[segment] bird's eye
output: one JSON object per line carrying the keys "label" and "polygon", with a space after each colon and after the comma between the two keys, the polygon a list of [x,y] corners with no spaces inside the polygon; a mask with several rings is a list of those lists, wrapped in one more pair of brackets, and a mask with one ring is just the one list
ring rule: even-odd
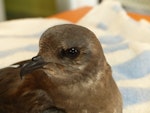
{"label": "bird's eye", "polygon": [[74,59],[78,57],[80,53],[79,49],[75,47],[74,47],[64,50],[61,51],[61,56],[63,57],[67,57],[71,59]]}

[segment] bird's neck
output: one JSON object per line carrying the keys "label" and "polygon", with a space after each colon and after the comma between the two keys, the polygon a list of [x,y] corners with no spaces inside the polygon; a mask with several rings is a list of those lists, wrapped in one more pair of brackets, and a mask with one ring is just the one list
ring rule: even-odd
{"label": "bird's neck", "polygon": [[[107,77],[104,77],[104,75],[106,76],[107,70],[111,69],[110,68],[110,67],[105,61],[102,65],[102,63],[90,64],[85,69],[81,71],[81,70],[75,73],[74,72],[70,72],[69,77],[64,79],[63,78],[51,77],[51,81],[55,84],[57,85],[55,86],[68,86],[66,87],[70,86],[75,85],[77,84],[78,87],[78,84],[84,86],[87,86],[85,87],[89,86],[89,87],[93,85],[97,85],[97,84],[101,79],[105,79]],[[111,75],[111,72],[107,74],[107,75]]]}

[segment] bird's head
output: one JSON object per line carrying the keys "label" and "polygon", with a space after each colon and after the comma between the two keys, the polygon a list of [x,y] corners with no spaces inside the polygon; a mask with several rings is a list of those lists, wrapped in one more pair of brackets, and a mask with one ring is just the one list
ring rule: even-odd
{"label": "bird's head", "polygon": [[62,25],[58,25],[50,28],[43,33],[40,40],[39,45],[39,52],[37,56],[32,58],[32,60],[28,63],[23,66],[21,70],[21,76],[23,76],[37,69],[43,69],[47,74],[47,75],[51,77],[64,79],[68,78],[75,78],[81,75],[83,76],[91,73],[92,74],[96,73],[97,69],[102,70],[106,61],[103,53],[102,48],[98,40],[94,34],[93,32],[86,28],[78,25],[68,24],[64,24]]}

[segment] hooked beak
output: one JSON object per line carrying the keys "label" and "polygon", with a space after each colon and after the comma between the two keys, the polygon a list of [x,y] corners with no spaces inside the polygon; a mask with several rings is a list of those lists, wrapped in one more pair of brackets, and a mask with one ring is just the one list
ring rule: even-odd
{"label": "hooked beak", "polygon": [[25,75],[30,73],[35,70],[41,68],[45,65],[47,64],[42,58],[41,56],[35,56],[37,57],[33,57],[32,60],[25,64],[23,66],[20,71],[20,76],[21,78]]}

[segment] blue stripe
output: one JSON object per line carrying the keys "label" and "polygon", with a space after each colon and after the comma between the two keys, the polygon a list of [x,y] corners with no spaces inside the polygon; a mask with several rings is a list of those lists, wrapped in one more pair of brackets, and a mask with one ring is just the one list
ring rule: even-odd
{"label": "blue stripe", "polygon": [[108,28],[108,26],[104,23],[101,22],[95,27],[99,28],[103,30],[107,30]]}
{"label": "blue stripe", "polygon": [[124,106],[124,108],[130,106],[131,105],[138,104],[150,101],[150,88],[139,88],[125,87],[121,87],[119,88],[122,94]]}
{"label": "blue stripe", "polygon": [[104,52],[105,53],[109,53],[119,51],[121,51],[129,48],[128,44],[126,43],[122,43],[124,44],[120,44],[108,46],[103,48]]}
{"label": "blue stripe", "polygon": [[[132,59],[122,64],[117,65],[112,67],[112,68],[115,73],[113,73],[117,80],[120,79],[121,79],[126,78],[131,79],[143,77],[149,74],[150,74],[150,51],[145,51],[143,52],[139,55]],[[120,78],[119,77],[120,74]]]}
{"label": "blue stripe", "polygon": [[108,35],[104,35],[106,36],[99,37],[99,39],[101,43],[106,45],[106,43],[109,47],[109,45],[118,44],[124,41],[124,38],[123,37],[119,35],[114,36]]}
{"label": "blue stripe", "polygon": [[18,52],[25,51],[37,52],[38,50],[38,46],[36,45],[30,45],[20,48],[10,50],[4,51],[0,51],[0,58],[5,57],[11,55],[12,55]]}

